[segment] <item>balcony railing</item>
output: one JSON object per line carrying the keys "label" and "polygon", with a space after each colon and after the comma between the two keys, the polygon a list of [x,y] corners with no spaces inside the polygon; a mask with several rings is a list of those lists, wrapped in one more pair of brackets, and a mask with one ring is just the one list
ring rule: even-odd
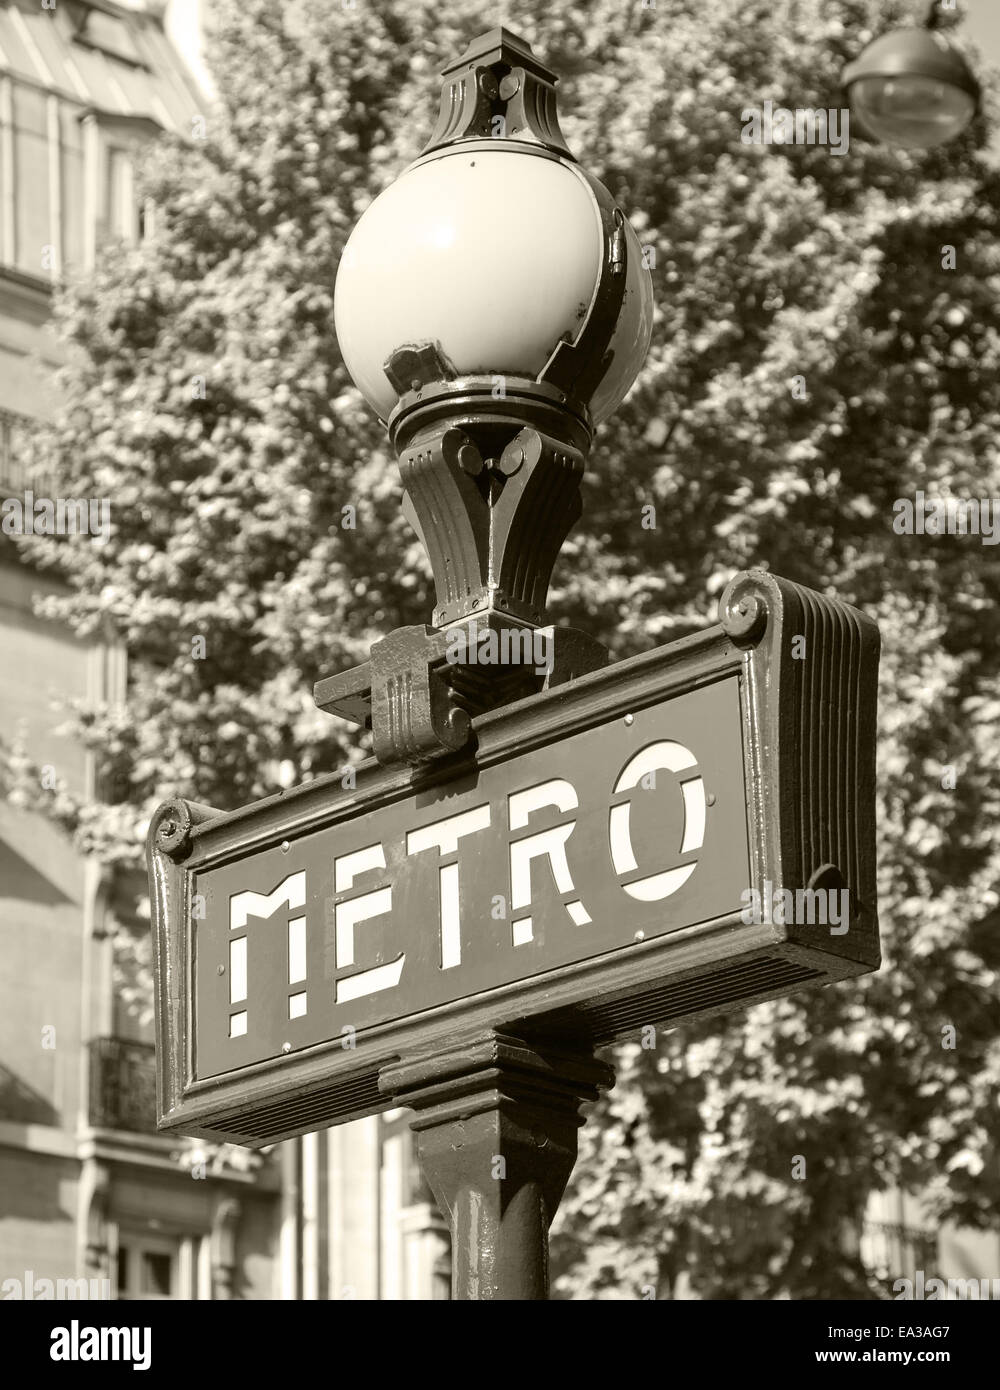
{"label": "balcony railing", "polygon": [[156,1133],[155,1077],[154,1046],[110,1037],[92,1039],[89,1045],[90,1063],[89,1116],[91,1125],[98,1128],[148,1134]]}
{"label": "balcony railing", "polygon": [[908,1225],[877,1221],[866,1221],[862,1229],[861,1252],[865,1265],[873,1271],[882,1272],[886,1271],[893,1277],[913,1278],[916,1269],[933,1270],[937,1265],[938,1238],[936,1233]]}
{"label": "balcony railing", "polygon": [[39,459],[32,459],[30,441],[38,428],[37,422],[30,417],[0,408],[0,499],[8,497],[22,498],[25,491],[30,490],[38,497],[50,497],[54,491],[52,475],[41,466]]}

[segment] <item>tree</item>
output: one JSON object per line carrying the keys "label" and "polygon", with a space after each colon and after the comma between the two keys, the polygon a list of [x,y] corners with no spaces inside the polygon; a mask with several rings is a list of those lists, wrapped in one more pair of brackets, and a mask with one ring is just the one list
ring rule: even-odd
{"label": "tree", "polygon": [[[561,1291],[582,1296],[667,1296],[683,1270],[703,1296],[886,1296],[845,1241],[870,1192],[888,1184],[927,1189],[941,1218],[990,1225],[998,1196],[996,1087],[1000,1078],[998,748],[998,552],[975,536],[898,535],[894,502],[915,496],[999,497],[998,176],[983,154],[986,118],[958,143],[921,155],[851,141],[851,150],[742,143],[746,107],[839,107],[838,71],[879,29],[915,15],[904,0],[834,0],[818,9],[789,0],[679,0],[586,7],[555,0],[540,15],[515,2],[507,18],[565,78],[561,120],[571,146],[623,202],[654,265],[657,318],[649,360],[630,399],[600,434],[585,477],[586,512],[557,569],[552,611],[605,639],[618,657],[704,626],[731,574],[754,563],[864,606],[883,626],[880,768],[881,910],[886,963],[879,975],[677,1030],[620,1050],[620,1083],[588,1126],[554,1246]],[[328,9],[221,0],[214,58],[222,99],[201,141],[160,145],[145,178],[159,209],[156,238],[138,248],[108,248],[94,276],[67,289],[60,329],[74,349],[53,441],[65,495],[111,495],[114,532],[108,543],[32,541],[31,560],[59,568],[71,592],[45,606],[84,633],[110,623],[131,652],[128,712],[79,709],[80,728],[119,793],[111,803],[55,807],[88,853],[134,866],[152,807],[175,792],[225,809],[361,757],[361,740],[311,707],[312,681],[363,659],[376,636],[427,615],[428,567],[398,513],[399,485],[384,438],[346,376],[332,329],[332,290],[344,239],[368,200],[420,150],[436,110],[439,66],[484,26],[480,5],[453,0]],[[22,799],[24,750],[13,751],[3,777]]]}

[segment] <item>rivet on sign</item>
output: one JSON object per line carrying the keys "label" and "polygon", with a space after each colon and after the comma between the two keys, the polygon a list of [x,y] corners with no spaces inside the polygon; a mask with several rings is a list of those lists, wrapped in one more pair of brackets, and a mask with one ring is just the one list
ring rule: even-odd
{"label": "rivet on sign", "polygon": [[291,1051],[291,1043],[286,1041],[282,1045],[282,1052],[287,1053]]}
{"label": "rivet on sign", "polygon": [[624,717],[624,723],[628,726],[632,725],[634,721],[634,717],[631,713],[627,713]]}
{"label": "rivet on sign", "polygon": [[645,938],[645,934],[643,930],[639,930],[635,932],[633,939],[637,942],[642,942]]}
{"label": "rivet on sign", "polygon": [[286,853],[290,850],[290,845],[288,841],[282,841],[280,847],[282,853]]}
{"label": "rivet on sign", "polygon": [[221,964],[217,968],[217,972],[221,977],[225,972],[225,966]]}
{"label": "rivet on sign", "polygon": [[706,794],[706,804],[710,806],[714,805],[716,802],[716,797],[714,793],[710,792]]}

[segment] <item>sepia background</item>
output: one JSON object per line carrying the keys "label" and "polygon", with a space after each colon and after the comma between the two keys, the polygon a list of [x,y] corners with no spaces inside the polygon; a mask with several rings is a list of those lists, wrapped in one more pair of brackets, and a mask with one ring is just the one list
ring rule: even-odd
{"label": "sepia background", "polygon": [[852,142],[849,152],[741,143],[744,107],[839,107],[838,72],[878,32],[927,12],[909,0],[604,0],[536,6],[424,0],[0,1],[0,495],[109,499],[111,538],[0,535],[0,1281],[98,1276],[116,1298],[447,1298],[448,1234],[416,1167],[405,1116],[397,1111],[255,1153],[156,1135],[144,836],[153,807],[173,793],[226,809],[363,759],[364,739],[313,707],[313,680],[364,660],[373,640],[428,613],[428,566],[399,513],[399,484],[385,436],[347,377],[332,328],[332,293],[343,243],[364,207],[422,148],[435,121],[440,68],[477,34],[505,22],[561,74],[560,119],[570,147],[627,209],[650,260],[657,313],[650,359],[623,408],[599,433],[585,480],[585,515],[556,565],[552,611],[626,655],[706,626],[732,573],[756,563],[866,608],[884,633],[879,760],[881,973],[618,1049],[619,1084],[590,1118],[552,1240],[557,1298],[891,1298],[897,1278],[1000,1278],[1000,564],[978,536],[896,535],[893,501],[914,496],[1000,499],[1000,178],[996,150],[1000,9],[975,0],[951,34],[986,86],[983,114],[958,142],[923,154]]}

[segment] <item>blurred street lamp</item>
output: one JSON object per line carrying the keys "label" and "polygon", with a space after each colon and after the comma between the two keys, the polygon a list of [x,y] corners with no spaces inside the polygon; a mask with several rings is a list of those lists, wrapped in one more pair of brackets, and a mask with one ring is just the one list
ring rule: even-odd
{"label": "blurred street lamp", "polygon": [[924,27],[897,28],[877,38],[844,70],[843,81],[850,107],[872,139],[909,149],[930,148],[953,140],[967,128],[978,108],[981,89],[964,60],[936,31],[945,14],[934,0]]}

